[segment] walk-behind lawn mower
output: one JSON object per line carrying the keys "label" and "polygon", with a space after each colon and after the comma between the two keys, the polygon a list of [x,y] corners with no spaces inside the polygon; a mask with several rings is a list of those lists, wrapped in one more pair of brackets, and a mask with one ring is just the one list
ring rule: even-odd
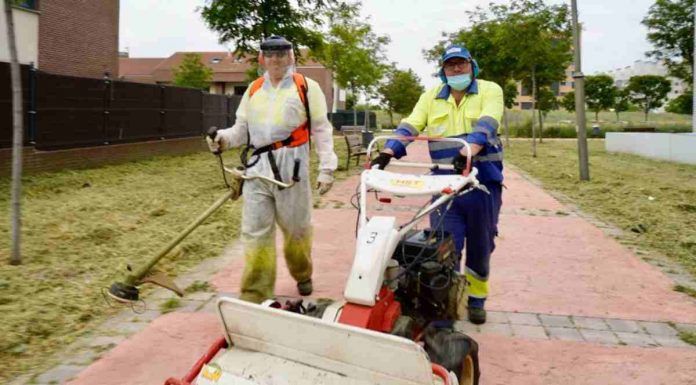
{"label": "walk-behind lawn mower", "polygon": [[[270,300],[258,305],[233,298],[221,298],[217,304],[224,334],[182,379],[169,378],[166,385],[304,384],[477,384],[479,379],[478,344],[471,338],[448,327],[464,312],[459,308],[466,289],[464,278],[454,269],[459,257],[455,255],[452,237],[441,229],[441,222],[426,230],[416,230],[415,225],[435,210],[447,211],[455,197],[480,188],[469,155],[466,170],[460,175],[440,175],[400,173],[368,168],[362,172],[357,196],[358,224],[355,256],[342,300],[320,300],[306,303],[301,299]],[[398,225],[396,217],[367,215],[367,200],[373,201],[372,194],[383,204],[391,201],[386,194],[399,198],[416,196],[431,197],[406,224]],[[451,170],[451,166],[394,161],[391,166]],[[438,140],[459,142],[470,151],[468,144],[459,139],[442,138]],[[369,144],[368,153],[376,141],[395,137],[378,137]],[[267,177],[269,183],[280,183]]]}

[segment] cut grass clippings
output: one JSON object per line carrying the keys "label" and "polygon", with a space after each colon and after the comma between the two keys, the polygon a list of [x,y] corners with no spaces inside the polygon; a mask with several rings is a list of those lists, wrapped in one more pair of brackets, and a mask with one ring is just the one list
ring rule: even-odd
{"label": "cut grass clippings", "polygon": [[686,343],[696,346],[696,333],[692,332],[684,331],[679,331],[678,335],[680,339]]}
{"label": "cut grass clippings", "polygon": [[584,211],[592,214],[601,220],[624,230],[623,240],[644,249],[653,250],[681,264],[692,276],[696,276],[696,166],[649,159],[633,155],[606,153],[604,140],[589,140],[590,182],[579,182],[577,140],[547,140],[537,145],[538,155],[535,159],[531,155],[531,140],[514,140],[505,153],[506,160],[541,181],[545,189],[558,191],[570,199]]}
{"label": "cut grass clippings", "polygon": [[681,292],[686,294],[694,298],[696,298],[696,290],[686,286],[677,284],[679,285],[674,285],[674,291]]}
{"label": "cut grass clippings", "polygon": [[[0,194],[0,215],[6,219],[0,222],[0,353],[0,384],[23,373],[44,370],[55,364],[53,354],[64,348],[82,334],[123,308],[106,306],[101,291],[121,278],[127,264],[138,266],[151,257],[225,192],[220,169],[216,159],[207,152],[184,156],[162,156],[149,160],[86,170],[76,170],[25,176],[23,180],[22,221],[22,266],[9,266],[10,236],[9,194]],[[242,200],[226,204],[190,235],[156,266],[159,270],[174,276],[196,265],[206,258],[218,256],[239,234]],[[340,164],[337,179],[345,178],[347,171],[340,170],[345,158],[345,144],[339,135],[334,139]],[[224,158],[227,164],[237,164],[238,156],[233,152],[226,152]],[[0,190],[9,192],[10,178],[0,178]],[[314,165],[311,174],[316,177]]]}

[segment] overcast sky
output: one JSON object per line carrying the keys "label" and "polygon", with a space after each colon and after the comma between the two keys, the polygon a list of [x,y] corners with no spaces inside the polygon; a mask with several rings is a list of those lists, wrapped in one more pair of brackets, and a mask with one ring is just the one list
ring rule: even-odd
{"label": "overcast sky", "polygon": [[[425,61],[422,50],[433,46],[441,37],[442,32],[452,32],[466,26],[464,11],[473,9],[478,5],[487,5],[489,0],[363,0],[363,16],[369,17],[376,33],[390,36],[391,42],[387,50],[387,57],[402,69],[411,68],[418,74],[426,87],[434,86],[438,81],[430,75],[434,72],[434,65]],[[131,57],[166,57],[177,51],[203,51],[226,50],[228,46],[220,45],[215,34],[207,29],[196,10],[205,0],[120,0],[120,50],[128,48]],[[591,74],[629,65],[635,61],[645,59],[644,53],[652,48],[646,39],[647,30],[640,23],[655,0],[577,0],[580,20],[584,24],[582,52],[583,73]],[[557,0],[548,0],[549,3],[562,3]]]}

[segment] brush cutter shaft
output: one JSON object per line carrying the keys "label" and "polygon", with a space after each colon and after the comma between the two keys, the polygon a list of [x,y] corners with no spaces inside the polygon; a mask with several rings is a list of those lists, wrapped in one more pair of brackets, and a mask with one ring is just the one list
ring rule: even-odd
{"label": "brush cutter shaft", "polygon": [[159,260],[167,254],[187,236],[200,225],[210,216],[220,208],[224,204],[228,201],[234,192],[230,189],[216,201],[203,213],[193,221],[183,230],[168,244],[163,248],[152,258],[133,273],[127,276],[125,283],[133,286],[137,285]]}

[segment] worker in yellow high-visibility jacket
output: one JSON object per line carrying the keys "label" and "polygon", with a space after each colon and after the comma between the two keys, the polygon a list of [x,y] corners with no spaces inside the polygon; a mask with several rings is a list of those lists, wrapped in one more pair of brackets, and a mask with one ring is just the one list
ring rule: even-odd
{"label": "worker in yellow high-visibility jacket", "polygon": [[277,222],[284,235],[284,254],[288,267],[301,295],[308,295],[312,293],[311,224],[311,191],[309,177],[310,152],[309,139],[311,134],[319,159],[319,173],[317,184],[320,194],[326,193],[333,185],[333,172],[337,166],[337,158],[333,146],[333,129],[327,117],[327,108],[324,94],[317,83],[294,71],[294,57],[291,43],[282,37],[274,36],[262,41],[259,62],[265,70],[264,75],[249,85],[236,112],[236,121],[232,127],[218,131],[214,139],[207,138],[211,151],[225,150],[234,147],[249,146],[246,175],[262,175],[286,182],[292,179],[296,162],[300,163],[299,176],[300,181],[290,188],[282,189],[266,181],[256,179],[244,182],[242,195],[244,200],[243,208],[242,231],[246,262],[241,284],[241,299],[259,303],[274,296],[276,271],[275,228]]}
{"label": "worker in yellow high-visibility jacket", "polygon": [[[424,133],[431,137],[460,137],[470,144],[474,155],[473,166],[477,168],[479,181],[486,186],[490,194],[477,190],[455,199],[449,211],[445,213],[434,213],[430,218],[433,229],[439,225],[453,236],[457,253],[461,255],[466,240],[465,276],[469,285],[468,317],[471,322],[480,324],[486,321],[484,306],[488,293],[489,262],[494,246],[494,238],[497,233],[498,216],[501,204],[501,188],[503,179],[502,146],[496,133],[503,113],[503,93],[501,87],[494,82],[478,79],[478,65],[466,48],[460,45],[451,45],[442,53],[440,76],[442,83],[422,94],[411,114],[401,121],[394,133],[411,137]],[[466,163],[465,151],[459,143],[430,141],[428,146],[433,163],[453,164],[460,174]],[[412,140],[389,140],[383,151],[371,163],[382,168],[386,167],[392,157],[400,158],[406,154],[406,147]]]}

